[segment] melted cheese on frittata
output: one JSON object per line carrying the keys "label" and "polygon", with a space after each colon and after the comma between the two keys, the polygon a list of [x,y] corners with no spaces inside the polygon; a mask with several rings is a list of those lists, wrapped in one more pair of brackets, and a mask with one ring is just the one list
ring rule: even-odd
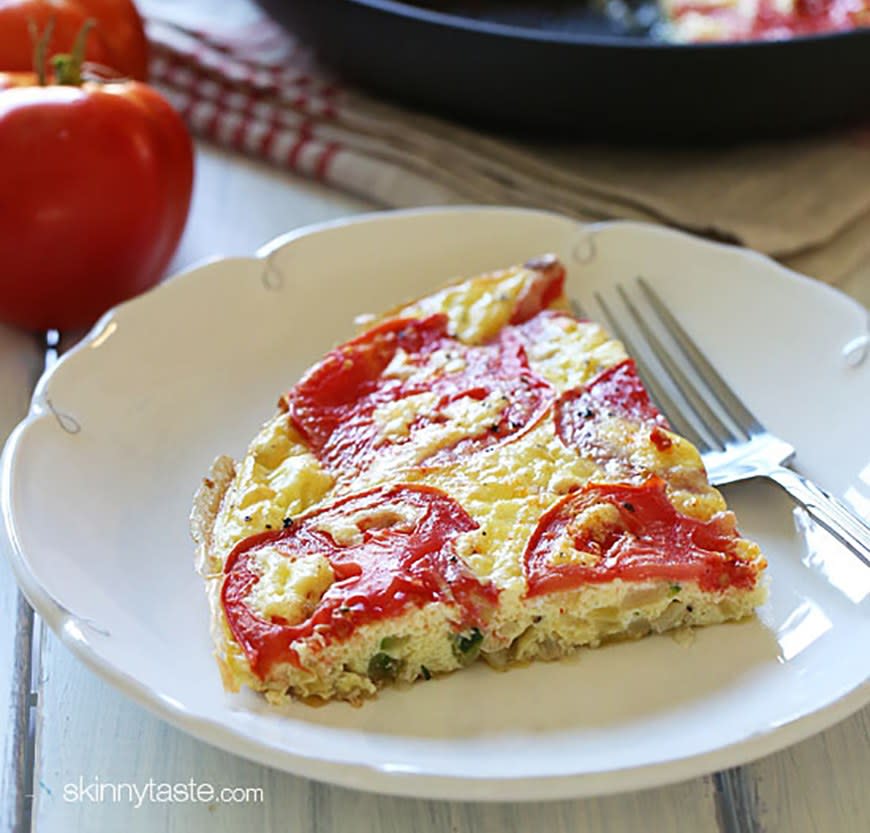
{"label": "melted cheese on frittata", "polygon": [[319,554],[308,554],[290,558],[274,548],[264,548],[257,552],[255,569],[261,578],[254,586],[250,595],[251,604],[265,618],[279,617],[289,623],[301,621],[309,616],[324,593],[333,582],[334,578],[332,567],[324,556]]}
{"label": "melted cheese on frittata", "polygon": [[[389,456],[388,465],[378,466],[378,461],[356,478],[333,490],[334,480],[304,446],[284,413],[268,422],[251,445],[220,516],[218,547],[225,553],[246,536],[267,529],[279,529],[284,521],[343,495],[390,482],[421,483],[440,488],[456,499],[481,526],[459,538],[459,552],[477,575],[503,587],[523,581],[520,559],[526,543],[541,514],[565,493],[589,481],[619,479],[622,475],[568,450],[555,433],[551,407],[534,428],[517,438],[429,470],[418,463],[435,450],[485,432],[501,410],[499,401],[462,399],[445,409],[448,420],[411,433],[407,427],[419,415],[433,410],[435,397],[425,393],[387,404],[374,415],[386,439],[404,438],[401,457]],[[581,386],[604,369],[626,358],[621,343],[609,338],[600,326],[559,316],[547,327],[546,340],[527,349],[531,367],[560,391]],[[609,440],[623,449],[625,458],[638,469],[661,473],[674,480],[674,472],[702,472],[700,457],[689,443],[671,434],[673,445],[663,452],[649,440],[649,430],[627,420],[614,419],[605,425]],[[724,502],[714,489],[696,490],[690,478],[689,489],[674,489],[670,496],[678,509],[703,520],[724,509]],[[265,614],[263,599],[277,597],[283,592],[273,571],[264,570],[251,603]],[[338,543],[349,543],[357,533],[350,518],[346,529],[332,531]],[[560,552],[559,559],[589,557],[583,553]]]}
{"label": "melted cheese on frittata", "polygon": [[449,323],[448,330],[459,339],[469,344],[484,343],[508,323],[519,297],[534,273],[522,267],[515,267],[479,277],[472,281],[459,282],[391,312],[388,317],[424,318],[435,313],[447,314]]}

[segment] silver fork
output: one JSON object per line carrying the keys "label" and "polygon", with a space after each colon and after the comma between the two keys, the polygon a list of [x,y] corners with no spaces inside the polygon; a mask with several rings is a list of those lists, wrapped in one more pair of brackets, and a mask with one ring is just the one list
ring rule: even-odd
{"label": "silver fork", "polygon": [[[852,551],[866,566],[870,567],[870,527],[854,514],[839,500],[789,466],[796,456],[793,447],[764,428],[707,359],[647,281],[637,277],[641,293],[660,323],[670,334],[687,364],[692,367],[699,382],[693,381],[641,312],[640,307],[620,285],[617,290],[634,323],[660,364],[661,372],[645,360],[637,344],[599,293],[594,295],[616,335],[633,357],[654,401],[676,431],[691,441],[701,453],[711,484],[725,484],[758,477],[768,478],[780,486],[820,524]],[[686,403],[681,407],[669,391],[671,385]],[[718,403],[725,420],[717,411],[713,402]]]}

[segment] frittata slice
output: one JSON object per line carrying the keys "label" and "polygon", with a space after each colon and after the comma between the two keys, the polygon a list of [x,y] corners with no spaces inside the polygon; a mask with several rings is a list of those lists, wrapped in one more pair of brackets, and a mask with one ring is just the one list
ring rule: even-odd
{"label": "frittata slice", "polygon": [[740,536],[720,494],[708,484],[698,451],[670,429],[653,407],[621,345],[595,323],[578,320],[565,311],[564,268],[551,256],[467,280],[367,321],[367,330],[324,356],[281,400],[279,411],[262,428],[239,463],[220,457],[196,497],[193,528],[211,607],[213,636],[224,683],[230,691],[248,685],[277,703],[291,697],[359,702],[387,684],[406,683],[459,669],[481,657],[495,666],[559,657],[585,644],[746,617],[766,597],[761,577],[766,564],[757,546]]}
{"label": "frittata slice", "polygon": [[753,40],[779,40],[795,37],[850,30],[870,25],[870,0],[745,0],[661,0],[660,7],[666,22],[666,34],[669,39],[682,42],[741,41]]}

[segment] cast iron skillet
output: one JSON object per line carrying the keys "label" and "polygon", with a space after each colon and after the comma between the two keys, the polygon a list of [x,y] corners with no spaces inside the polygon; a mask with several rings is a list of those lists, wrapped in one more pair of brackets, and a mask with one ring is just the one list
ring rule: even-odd
{"label": "cast iron skillet", "polygon": [[259,0],[268,11],[317,49],[321,57],[349,80],[408,103],[486,126],[553,138],[566,135],[631,142],[652,140],[662,142],[723,141],[800,132],[870,119],[870,29],[782,41],[734,44],[672,45],[641,35],[624,35],[581,0],[437,0],[414,4],[389,0]]}

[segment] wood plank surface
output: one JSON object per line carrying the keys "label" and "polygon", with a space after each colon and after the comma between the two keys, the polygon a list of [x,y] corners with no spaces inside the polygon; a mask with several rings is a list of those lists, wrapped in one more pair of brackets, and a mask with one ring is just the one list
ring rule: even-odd
{"label": "wood plank surface", "polygon": [[[4,550],[8,545],[0,527],[0,725],[5,727],[0,765],[0,830],[13,829],[22,825],[29,812],[29,776],[32,763],[29,759],[28,737],[30,729],[30,638],[32,627],[32,613],[18,591]],[[42,363],[41,348],[34,337],[0,325],[0,378],[4,383],[0,389],[0,445],[28,409],[31,389]]]}
{"label": "wood plank surface", "polygon": [[[754,813],[761,831],[768,833],[865,833],[870,830],[870,706],[851,718],[823,733],[779,753],[743,768],[753,788],[755,804]],[[856,650],[867,650],[867,646],[856,646]]]}

